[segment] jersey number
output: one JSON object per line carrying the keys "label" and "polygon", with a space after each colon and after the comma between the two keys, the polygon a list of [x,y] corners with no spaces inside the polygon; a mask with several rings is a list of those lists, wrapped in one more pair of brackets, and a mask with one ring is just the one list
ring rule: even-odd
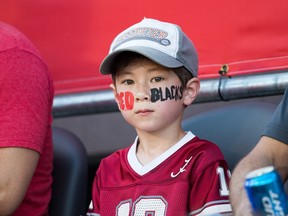
{"label": "jersey number", "polygon": [[[142,196],[137,200],[133,203],[133,205],[131,200],[127,200],[120,203],[116,208],[117,216],[129,216],[129,213],[132,205],[132,213],[131,215],[136,216],[165,216],[166,214],[167,207],[167,203],[165,199],[163,197],[159,196],[151,197],[153,196]],[[228,196],[229,194],[228,185],[225,176],[224,170],[222,167],[218,167],[216,171],[219,176],[220,183],[220,187],[219,192],[220,192],[220,196]],[[229,171],[228,172],[228,176],[231,177],[231,175]]]}
{"label": "jersey number", "polygon": [[117,212],[117,216],[129,216],[130,209],[132,205],[132,214],[130,215],[137,216],[165,216],[166,214],[167,207],[167,203],[165,199],[163,197],[159,196],[154,197],[148,196],[142,196],[134,202],[133,206],[131,200],[124,201],[120,203],[117,207],[116,212]]}
{"label": "jersey number", "polygon": [[[220,196],[228,196],[229,194],[229,192],[227,182],[225,176],[224,169],[222,167],[218,167],[217,169],[217,173],[219,176],[220,183],[220,187],[219,192],[220,192]],[[228,169],[227,173],[228,171],[227,175],[228,173],[229,179],[231,176],[231,174]]]}

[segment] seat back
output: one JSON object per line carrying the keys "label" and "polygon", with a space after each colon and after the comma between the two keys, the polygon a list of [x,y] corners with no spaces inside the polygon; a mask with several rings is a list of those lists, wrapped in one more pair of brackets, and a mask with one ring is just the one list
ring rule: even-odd
{"label": "seat back", "polygon": [[52,128],[54,155],[53,166],[53,176],[52,193],[52,197],[49,208],[49,216],[73,216],[86,215],[87,207],[87,185],[88,167],[88,163],[87,154],[83,144],[78,137],[71,132],[60,128],[54,127]]}
{"label": "seat back", "polygon": [[233,170],[235,166],[257,143],[265,126],[269,121],[276,108],[276,105],[260,102],[245,102],[245,103],[229,105],[211,110],[183,120],[183,126],[184,130],[191,130],[196,135],[203,139],[206,139],[213,142],[219,146],[228,164],[231,171]]}

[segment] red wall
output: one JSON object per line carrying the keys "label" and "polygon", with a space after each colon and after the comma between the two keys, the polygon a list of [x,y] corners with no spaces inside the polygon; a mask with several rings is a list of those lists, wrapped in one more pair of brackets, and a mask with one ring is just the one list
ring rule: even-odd
{"label": "red wall", "polygon": [[223,64],[228,64],[230,69],[228,74],[233,75],[284,69],[288,69],[288,0],[282,0],[275,1],[251,0],[232,1],[228,0],[177,0],[173,1],[161,0],[147,0],[143,1],[127,0],[8,0],[1,0],[0,5],[0,19],[15,26],[28,36],[40,50],[52,73],[55,82],[56,94],[105,89],[111,81],[109,77],[100,75],[98,68],[101,61],[107,53],[113,37],[120,31],[145,17],[154,18],[179,24],[194,42],[199,52],[200,78],[216,77],[220,68]]}

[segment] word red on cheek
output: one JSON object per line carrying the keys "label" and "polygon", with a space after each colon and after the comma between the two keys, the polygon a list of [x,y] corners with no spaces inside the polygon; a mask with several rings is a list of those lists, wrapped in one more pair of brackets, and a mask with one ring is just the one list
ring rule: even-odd
{"label": "word red on cheek", "polygon": [[134,96],[132,92],[128,92],[129,91],[125,92],[121,92],[117,94],[117,97],[119,102],[119,106],[120,110],[132,110],[134,107]]}

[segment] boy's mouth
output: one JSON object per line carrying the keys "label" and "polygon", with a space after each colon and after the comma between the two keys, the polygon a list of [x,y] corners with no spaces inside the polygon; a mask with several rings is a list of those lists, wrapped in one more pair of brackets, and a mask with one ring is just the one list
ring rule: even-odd
{"label": "boy's mouth", "polygon": [[139,109],[141,110],[137,110],[136,113],[137,114],[146,114],[154,112],[153,110],[147,109]]}

